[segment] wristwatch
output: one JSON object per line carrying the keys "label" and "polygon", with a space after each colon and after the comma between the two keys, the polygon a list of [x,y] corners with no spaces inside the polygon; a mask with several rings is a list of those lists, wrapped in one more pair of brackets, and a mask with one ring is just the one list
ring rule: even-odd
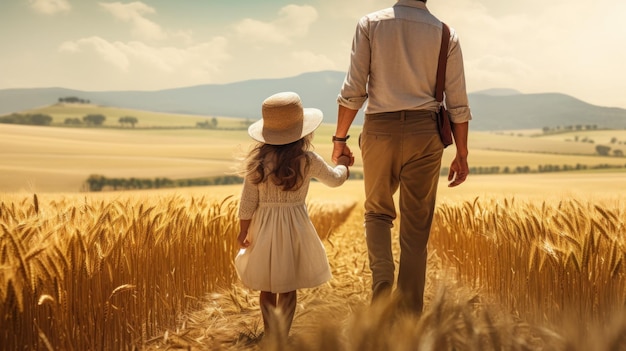
{"label": "wristwatch", "polygon": [[333,135],[332,140],[334,142],[338,142],[345,143],[349,139],[350,135],[346,135],[346,137],[338,137]]}

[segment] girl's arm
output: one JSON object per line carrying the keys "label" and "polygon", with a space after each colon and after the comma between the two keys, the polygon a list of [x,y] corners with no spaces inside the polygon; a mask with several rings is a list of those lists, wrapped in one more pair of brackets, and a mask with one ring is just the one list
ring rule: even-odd
{"label": "girl's arm", "polygon": [[[343,184],[347,180],[349,172],[347,165],[338,164],[337,166],[333,167],[326,163],[320,155],[314,152],[310,152],[311,158],[311,176],[317,179],[327,186],[333,187],[337,187]],[[346,158],[342,158],[342,161],[345,162]]]}
{"label": "girl's arm", "polygon": [[249,181],[248,177],[245,177],[240,200],[238,214],[240,225],[240,232],[237,239],[241,248],[249,247],[250,243],[247,239],[248,230],[254,213],[258,205],[259,197],[258,186]]}

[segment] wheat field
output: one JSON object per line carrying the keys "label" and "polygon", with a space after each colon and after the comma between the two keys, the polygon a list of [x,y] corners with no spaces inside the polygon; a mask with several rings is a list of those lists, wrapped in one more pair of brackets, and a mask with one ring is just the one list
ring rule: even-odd
{"label": "wheat field", "polygon": [[0,349],[79,350],[419,350],[626,350],[626,239],[624,235],[626,204],[618,197],[605,194],[549,197],[540,191],[534,196],[483,195],[456,199],[441,188],[430,244],[425,313],[419,319],[399,313],[393,299],[369,307],[370,278],[363,230],[360,182],[350,182],[340,191],[326,189],[314,183],[308,205],[312,219],[326,247],[334,279],[318,288],[301,290],[291,335],[263,340],[257,292],[242,288],[231,265],[237,249],[237,187],[99,194],[28,195],[7,193],[0,200],[0,297],[3,301],[0,334]]}

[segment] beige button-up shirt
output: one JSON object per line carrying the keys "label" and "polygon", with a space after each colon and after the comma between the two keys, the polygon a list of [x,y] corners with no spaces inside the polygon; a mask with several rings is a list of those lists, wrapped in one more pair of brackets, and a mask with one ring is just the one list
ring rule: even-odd
{"label": "beige button-up shirt", "polygon": [[[415,0],[399,0],[393,7],[381,10],[360,18],[353,41],[350,66],[337,101],[341,105],[353,110],[359,110],[367,100],[365,114],[405,110],[425,110],[438,111],[439,104],[435,99],[435,91],[436,75],[443,23],[430,13],[423,2]],[[445,103],[453,123],[467,122],[472,119],[467,96],[462,54],[457,33],[451,28],[445,87]]]}

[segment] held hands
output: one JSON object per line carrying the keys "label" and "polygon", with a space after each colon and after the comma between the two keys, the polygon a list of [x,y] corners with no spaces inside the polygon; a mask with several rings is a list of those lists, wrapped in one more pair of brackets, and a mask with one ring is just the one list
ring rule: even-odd
{"label": "held hands", "polygon": [[350,157],[352,156],[341,154],[337,159],[336,165],[343,165],[347,167],[350,166],[351,163],[353,163],[353,157]]}
{"label": "held hands", "polygon": [[449,182],[448,187],[454,187],[459,185],[463,183],[466,179],[469,173],[469,168],[467,160],[467,157],[459,156],[458,153],[452,162],[450,168],[448,179]]}
{"label": "held hands", "polygon": [[341,164],[347,166],[352,166],[354,163],[354,158],[353,154],[348,146],[345,142],[334,142],[332,156],[331,158],[333,163],[337,164]]}
{"label": "held hands", "polygon": [[336,163],[338,165],[342,165],[346,166],[347,170],[346,180],[347,179],[349,179],[350,175],[350,173],[349,166],[354,163],[354,157],[347,155],[343,154],[339,156]]}

